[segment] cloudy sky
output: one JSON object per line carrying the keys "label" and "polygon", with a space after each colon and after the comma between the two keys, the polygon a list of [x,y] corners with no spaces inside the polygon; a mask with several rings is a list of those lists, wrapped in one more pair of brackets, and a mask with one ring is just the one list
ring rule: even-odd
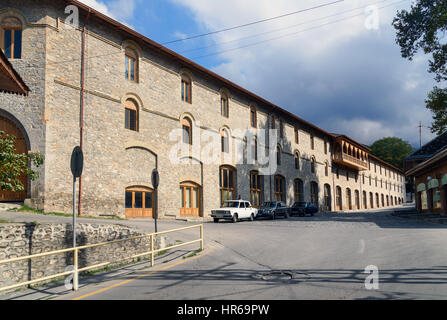
{"label": "cloudy sky", "polygon": [[[432,75],[428,74],[428,57],[421,54],[412,62],[401,58],[400,49],[395,43],[395,29],[390,25],[398,9],[409,9],[411,0],[345,0],[334,4],[338,0],[181,0],[81,0],[85,3],[130,26],[139,32],[286,109],[330,132],[346,134],[364,144],[370,144],[380,138],[394,136],[402,138],[415,146],[419,145],[418,123],[423,121],[423,143],[434,137],[429,128],[432,118],[424,103],[428,93],[435,83]],[[288,14],[303,10],[307,11],[237,29],[179,42],[167,43],[172,41]],[[333,4],[313,9],[329,3]]]}

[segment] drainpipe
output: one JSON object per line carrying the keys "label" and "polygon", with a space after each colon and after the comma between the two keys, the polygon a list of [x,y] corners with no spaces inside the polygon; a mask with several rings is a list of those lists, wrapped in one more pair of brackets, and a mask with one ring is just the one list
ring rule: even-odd
{"label": "drainpipe", "polygon": [[[82,32],[82,38],[81,61],[81,81],[80,104],[80,147],[83,151],[83,144],[84,122],[84,102],[85,80],[85,71],[86,37],[86,25],[88,25],[89,18],[91,13],[90,8]],[[79,195],[78,216],[81,216],[82,212],[82,175],[79,179]]]}

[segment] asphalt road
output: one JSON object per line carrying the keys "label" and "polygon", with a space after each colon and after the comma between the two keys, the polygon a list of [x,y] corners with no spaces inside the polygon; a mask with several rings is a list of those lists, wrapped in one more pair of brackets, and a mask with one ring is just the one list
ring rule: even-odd
{"label": "asphalt road", "polygon": [[[155,269],[141,270],[113,277],[92,279],[76,293],[62,293],[50,297],[57,299],[113,300],[142,299],[196,300],[203,299],[221,300],[310,299],[447,299],[447,226],[393,217],[386,211],[380,212],[344,214],[320,214],[315,217],[295,218],[284,220],[213,224],[205,223],[205,251],[198,256],[188,259],[177,259],[165,264],[159,264]],[[364,273],[366,266],[377,266],[379,273],[379,290],[367,290],[365,284],[368,274]],[[160,228],[180,227],[189,224],[184,222],[160,222]],[[139,222],[147,229],[151,228],[149,222]]]}
{"label": "asphalt road", "polygon": [[[447,299],[447,226],[402,219],[390,216],[390,211],[360,214],[322,215],[312,218],[294,218],[286,220],[212,224],[206,224],[205,229],[207,249],[201,256],[147,276],[144,272],[128,275],[124,279],[102,284],[98,293],[98,288],[83,288],[80,292],[59,297],[63,299],[81,298],[86,299],[194,299],[233,299],[237,300],[292,299]],[[364,283],[368,275],[364,273],[366,267],[372,265],[377,266],[379,271],[379,290],[367,290]],[[126,284],[118,285],[122,280],[129,280]]]}

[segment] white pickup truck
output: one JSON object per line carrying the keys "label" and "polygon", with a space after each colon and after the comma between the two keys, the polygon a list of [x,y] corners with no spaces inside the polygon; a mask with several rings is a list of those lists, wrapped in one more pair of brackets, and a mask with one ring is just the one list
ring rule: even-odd
{"label": "white pickup truck", "polygon": [[251,221],[255,221],[257,214],[257,209],[253,208],[250,202],[242,200],[237,200],[233,201],[225,201],[223,207],[219,209],[213,210],[212,211],[211,217],[214,218],[214,222],[217,223],[221,220],[231,220],[235,223],[243,219],[247,219]]}

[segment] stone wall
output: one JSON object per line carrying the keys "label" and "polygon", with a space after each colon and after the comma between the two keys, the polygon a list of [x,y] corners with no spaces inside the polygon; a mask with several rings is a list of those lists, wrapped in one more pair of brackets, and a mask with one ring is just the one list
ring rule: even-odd
{"label": "stone wall", "polygon": [[[29,223],[25,224],[0,224],[0,261],[13,258],[70,248],[73,242],[72,224],[40,224]],[[65,272],[67,266],[73,265],[73,253],[69,252],[45,257],[0,265],[0,287],[3,287]],[[79,252],[79,268],[90,266],[110,261],[117,261],[138,254],[150,251],[150,238],[132,240],[100,247],[83,250]],[[77,229],[77,244],[81,246],[105,242],[143,235],[140,231],[124,226],[112,225],[78,224]],[[170,245],[167,237],[157,236],[155,243],[156,250]],[[126,260],[127,263],[133,260]]]}

